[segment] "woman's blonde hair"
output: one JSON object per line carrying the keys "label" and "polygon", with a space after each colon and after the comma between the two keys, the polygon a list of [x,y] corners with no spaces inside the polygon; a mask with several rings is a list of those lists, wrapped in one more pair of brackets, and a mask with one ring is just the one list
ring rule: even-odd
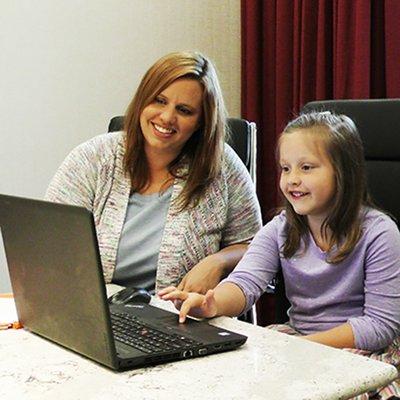
{"label": "woman's blonde hair", "polygon": [[[221,89],[215,69],[211,61],[199,52],[175,52],[167,55],[158,60],[145,74],[127,110],[125,117],[124,129],[127,133],[126,150],[124,164],[126,172],[130,175],[132,192],[139,191],[147,186],[149,178],[148,166],[144,150],[144,139],[140,124],[140,117],[144,108],[154,101],[159,94],[176,80],[183,78],[197,80],[203,88],[202,116],[200,126],[185,144],[180,154],[169,164],[168,169],[173,177],[186,179],[186,184],[178,199],[181,209],[188,207],[192,202],[196,205],[209,184],[220,173],[225,136],[226,112]],[[187,174],[182,175],[180,168],[183,162],[188,163],[189,168]]]}
{"label": "woman's blonde hair", "polygon": [[[286,126],[281,136],[289,135],[293,132],[305,131],[303,133],[314,135],[322,140],[327,155],[334,169],[336,185],[336,193],[330,214],[323,222],[321,228],[321,236],[327,238],[328,228],[331,232],[330,251],[336,245],[336,250],[328,256],[327,261],[334,264],[343,261],[348,254],[352,252],[362,233],[362,206],[375,207],[368,192],[363,146],[359,133],[353,121],[347,115],[339,115],[326,111],[324,112],[313,112],[300,115]],[[282,253],[285,258],[290,258],[298,251],[302,239],[306,242],[306,236],[309,231],[306,217],[296,213],[290,203],[284,198],[284,206],[287,218],[287,236]],[[276,157],[279,159],[279,143]]]}

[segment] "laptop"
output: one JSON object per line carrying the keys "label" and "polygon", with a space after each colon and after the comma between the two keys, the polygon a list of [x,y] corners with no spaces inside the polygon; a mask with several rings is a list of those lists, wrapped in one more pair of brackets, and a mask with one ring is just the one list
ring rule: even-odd
{"label": "laptop", "polygon": [[177,314],[146,304],[122,305],[108,304],[93,216],[91,212],[81,207],[4,195],[0,195],[0,224],[9,272],[19,319],[28,330],[115,370],[124,370],[221,352],[234,349],[245,343],[247,337],[230,331],[212,326],[205,322],[188,318],[184,324],[179,324]]}

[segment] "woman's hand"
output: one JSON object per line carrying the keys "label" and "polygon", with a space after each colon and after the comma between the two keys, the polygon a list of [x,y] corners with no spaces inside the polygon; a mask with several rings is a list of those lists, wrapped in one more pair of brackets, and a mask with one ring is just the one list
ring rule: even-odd
{"label": "woman's hand", "polygon": [[208,290],[216,287],[224,275],[224,269],[218,262],[218,257],[212,255],[205,258],[192,268],[184,277],[177,287],[178,290],[189,292],[194,292],[202,294],[206,294]]}
{"label": "woman's hand", "polygon": [[235,244],[226,247],[214,254],[207,256],[191,269],[184,277],[177,287],[180,290],[190,292],[194,292],[202,294],[206,294],[208,290],[215,288],[221,280],[231,272],[248,248],[248,244]]}
{"label": "woman's hand", "polygon": [[205,295],[178,290],[176,287],[171,286],[161,290],[158,294],[159,297],[164,300],[169,300],[173,302],[176,308],[180,310],[179,317],[179,322],[183,324],[188,314],[194,317],[201,318],[211,318],[217,315],[217,305],[214,296],[214,291],[209,289]]}

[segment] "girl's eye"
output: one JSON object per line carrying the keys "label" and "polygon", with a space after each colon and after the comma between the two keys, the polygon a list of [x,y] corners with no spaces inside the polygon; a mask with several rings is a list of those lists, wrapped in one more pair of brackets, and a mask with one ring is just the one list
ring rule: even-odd
{"label": "girl's eye", "polygon": [[302,168],[303,170],[308,171],[312,169],[313,167],[310,165],[303,165]]}
{"label": "girl's eye", "polygon": [[281,166],[281,171],[284,172],[288,172],[289,171],[289,167],[287,166]]}

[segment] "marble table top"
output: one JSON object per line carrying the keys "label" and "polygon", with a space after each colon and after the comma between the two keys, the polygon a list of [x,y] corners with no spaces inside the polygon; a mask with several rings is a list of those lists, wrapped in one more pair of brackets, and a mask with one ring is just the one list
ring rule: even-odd
{"label": "marble table top", "polygon": [[[329,400],[345,399],[386,384],[397,377],[397,370],[392,366],[360,356],[307,341],[226,317],[212,319],[211,324],[248,335],[248,340],[245,345],[234,351],[124,372],[115,372],[79,355],[24,330],[12,330],[0,331],[0,399],[58,400],[71,399],[99,400],[178,399],[257,399]],[[154,301],[158,306],[161,300]]]}

